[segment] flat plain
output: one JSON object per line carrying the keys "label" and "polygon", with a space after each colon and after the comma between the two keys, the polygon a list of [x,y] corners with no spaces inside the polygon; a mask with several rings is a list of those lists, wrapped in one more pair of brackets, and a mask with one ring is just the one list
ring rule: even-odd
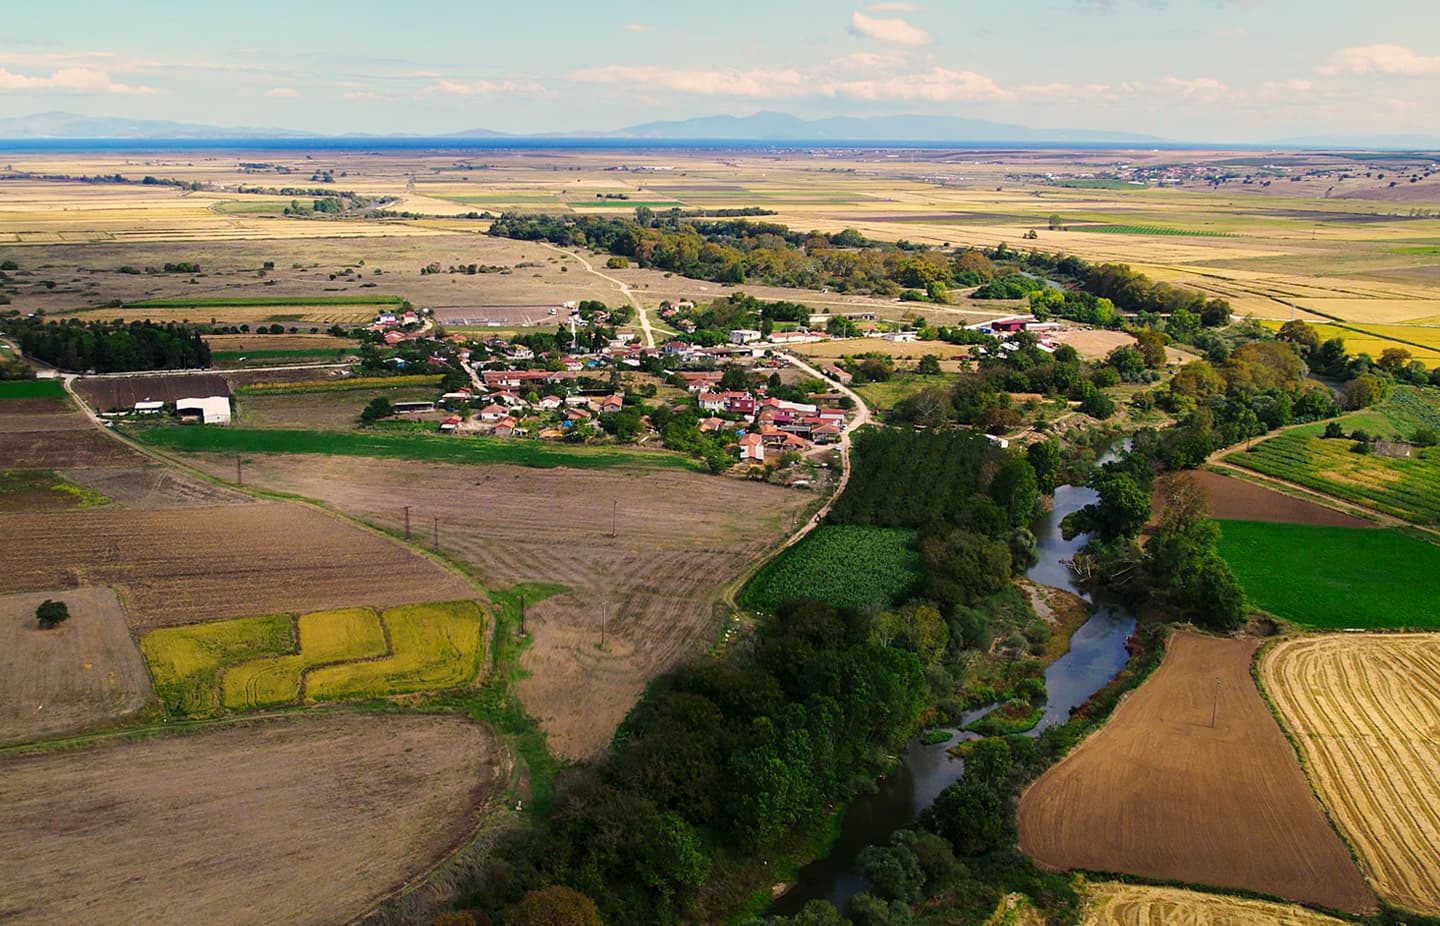
{"label": "flat plain", "polygon": [[[139,710],[154,697],[151,682],[142,657],[130,635],[124,611],[112,589],[78,588],[61,591],[0,595],[0,745],[96,728]],[[47,598],[62,601],[68,606],[71,618],[51,630],[40,630],[34,616],[36,607]]]}
{"label": "flat plain", "polygon": [[1433,916],[1440,912],[1440,783],[1435,776],[1440,763],[1440,634],[1313,636],[1283,642],[1267,653],[1260,666],[1261,681],[1303,755],[1311,781],[1358,856],[1365,873],[1382,897],[1401,907]]}
{"label": "flat plain", "polygon": [[0,530],[9,542],[6,568],[0,575],[0,593],[89,586],[112,586],[120,589],[133,627],[139,629],[263,613],[368,605],[383,606],[472,596],[475,590],[465,581],[438,564],[378,534],[355,527],[306,506],[288,503],[258,503],[152,511],[105,508],[76,512],[0,514]]}
{"label": "flat plain", "polygon": [[[397,533],[403,530],[406,504],[417,536],[429,538],[438,529],[440,550],[475,569],[484,585],[498,589],[521,583],[560,583],[569,589],[526,609],[526,629],[533,639],[520,660],[528,675],[517,684],[520,698],[546,731],[552,751],[570,758],[590,757],[601,751],[650,678],[712,644],[720,628],[713,606],[720,589],[785,534],[815,496],[808,492],[675,470],[532,468],[498,465],[484,467],[308,455],[252,455],[246,467],[246,483],[322,500],[340,511]],[[187,460],[223,476],[227,463],[198,453]],[[600,647],[602,621],[605,625],[605,648]]]}
{"label": "flat plain", "polygon": [[1259,642],[1251,639],[1218,639],[1181,632],[1173,636],[1161,667],[1117,708],[1108,723],[1028,788],[1019,806],[1020,847],[1040,864],[1050,868],[1130,873],[1153,879],[1253,891],[1354,913],[1375,910],[1374,898],[1340,838],[1335,834],[1310,788],[1292,749],[1256,688],[1249,669]]}
{"label": "flat plain", "polygon": [[123,911],[128,921],[161,924],[205,923],[226,926],[276,921],[311,926],[348,921],[458,846],[503,783],[508,761],[488,729],[451,717],[344,714],[331,713],[231,725],[198,733],[69,752],[0,759],[0,852],[7,860],[0,918],[16,925],[82,921],[98,910]]}

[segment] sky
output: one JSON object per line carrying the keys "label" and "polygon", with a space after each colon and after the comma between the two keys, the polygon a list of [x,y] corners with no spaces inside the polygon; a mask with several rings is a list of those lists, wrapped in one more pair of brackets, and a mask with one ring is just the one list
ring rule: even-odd
{"label": "sky", "polygon": [[1181,141],[1246,142],[1306,135],[1436,134],[1440,108],[1440,1],[1393,0],[1380,4],[1330,0],[940,0],[858,3],[829,0],[639,0],[516,2],[257,0],[224,4],[166,0],[9,0],[0,23],[0,117],[49,111],[320,132],[441,134],[477,128],[519,133],[608,130],[659,119],[779,111],[807,118],[846,115],[940,114],[1052,128],[1139,132]]}

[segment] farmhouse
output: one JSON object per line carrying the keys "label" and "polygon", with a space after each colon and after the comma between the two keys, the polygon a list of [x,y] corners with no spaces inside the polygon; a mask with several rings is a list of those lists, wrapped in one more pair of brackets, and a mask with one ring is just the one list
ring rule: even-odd
{"label": "farmhouse", "polygon": [[208,424],[227,425],[231,423],[231,411],[228,396],[210,396],[208,397],[182,398],[177,400],[176,409],[182,420],[193,420]]}
{"label": "farmhouse", "polygon": [[844,370],[832,364],[821,368],[822,373],[827,377],[842,384],[850,384],[853,378],[851,374]]}
{"label": "farmhouse", "polygon": [[750,329],[736,329],[729,332],[729,339],[732,344],[742,345],[757,341],[761,338],[761,331]]}
{"label": "farmhouse", "polygon": [[751,432],[744,435],[739,439],[740,457],[741,462],[748,462],[763,463],[765,458],[765,445],[761,434]]}
{"label": "farmhouse", "polygon": [[460,424],[462,419],[458,416],[450,416],[443,421],[439,427],[440,432],[451,433],[455,431]]}
{"label": "farmhouse", "polygon": [[154,414],[159,413],[163,410],[164,404],[162,401],[154,400],[145,400],[134,403],[134,412],[137,414]]}

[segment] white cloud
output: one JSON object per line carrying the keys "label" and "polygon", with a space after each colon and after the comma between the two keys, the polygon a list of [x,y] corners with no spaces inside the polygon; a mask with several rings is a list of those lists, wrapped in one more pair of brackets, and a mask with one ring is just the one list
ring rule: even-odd
{"label": "white cloud", "polygon": [[271,98],[295,98],[300,95],[298,91],[293,88],[287,87],[275,87],[265,92],[264,96]]}
{"label": "white cloud", "polygon": [[56,70],[47,76],[33,77],[15,73],[0,67],[0,92],[47,92],[82,94],[152,94],[162,92],[147,86],[133,86],[114,81],[105,70],[91,67],[65,67]]}
{"label": "white cloud", "polygon": [[1289,79],[1280,81],[1269,81],[1262,84],[1262,89],[1270,92],[1284,91],[1307,92],[1315,87],[1311,81],[1304,79]]}
{"label": "white cloud", "polygon": [[490,80],[486,79],[466,82],[441,79],[439,81],[420,90],[421,95],[491,96],[498,95],[533,95],[543,93],[545,88],[538,83],[530,80]]}
{"label": "white cloud", "polygon": [[634,33],[647,33],[653,31],[653,26],[643,23],[630,23],[623,26],[624,30]]}
{"label": "white cloud", "polygon": [[906,2],[882,2],[869,5],[867,8],[872,11],[915,12],[925,12],[926,8],[917,4]]}
{"label": "white cloud", "polygon": [[367,90],[359,90],[344,93],[343,97],[346,101],[364,104],[390,102],[392,97]]}
{"label": "white cloud", "polygon": [[1317,68],[1318,73],[1329,75],[1344,73],[1357,74],[1380,74],[1410,76],[1421,76],[1440,73],[1440,56],[1422,55],[1404,46],[1385,44],[1375,44],[1348,48],[1334,53],[1327,63]]}
{"label": "white cloud", "polygon": [[1217,100],[1230,96],[1230,88],[1224,83],[1214,78],[1204,77],[1185,79],[1167,76],[1160,83],[1161,88],[1174,94],[1188,98],[1196,98],[1204,100]]}
{"label": "white cloud", "polygon": [[1013,93],[1002,88],[990,77],[970,71],[957,71],[935,67],[926,72],[893,76],[877,80],[844,81],[831,86],[829,95],[843,96],[868,101],[911,101],[948,102],[994,100],[1013,97]]}
{"label": "white cloud", "polygon": [[890,43],[908,45],[924,45],[930,43],[931,37],[927,32],[914,26],[899,18],[890,19],[872,18],[856,10],[851,17],[850,31],[853,35]]}

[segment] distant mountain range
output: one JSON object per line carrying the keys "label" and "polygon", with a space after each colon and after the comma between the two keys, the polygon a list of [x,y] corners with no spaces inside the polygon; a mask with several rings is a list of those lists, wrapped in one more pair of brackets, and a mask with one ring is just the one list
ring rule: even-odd
{"label": "distant mountain range", "polygon": [[[527,136],[480,128],[435,135],[356,133],[339,137],[281,128],[229,127],[169,121],[86,116],[62,112],[50,112],[18,117],[0,117],[0,140],[75,139],[183,140],[318,139],[329,137],[391,139],[550,139],[604,139],[791,142],[891,142],[957,144],[1101,144],[1128,145],[1176,144],[1154,135],[1081,129],[1037,129],[1015,124],[948,116],[908,115],[806,119],[779,112],[763,112],[741,117],[725,115],[643,123],[612,131],[553,132]],[[1413,150],[1440,148],[1440,138],[1415,135],[1358,136],[1337,134],[1289,138],[1256,143],[1257,147],[1323,147]]]}

